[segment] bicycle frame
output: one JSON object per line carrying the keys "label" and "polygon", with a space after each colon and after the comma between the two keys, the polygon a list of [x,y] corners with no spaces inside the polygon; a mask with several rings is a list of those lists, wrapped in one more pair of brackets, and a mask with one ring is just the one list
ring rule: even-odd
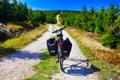
{"label": "bicycle frame", "polygon": [[58,39],[57,41],[59,42],[57,42],[58,46],[58,61],[60,65],[60,68],[63,72],[63,63],[64,59],[62,55],[62,49],[63,37],[62,30],[66,28],[66,27],[59,29],[53,32],[54,33],[61,32],[57,35]]}

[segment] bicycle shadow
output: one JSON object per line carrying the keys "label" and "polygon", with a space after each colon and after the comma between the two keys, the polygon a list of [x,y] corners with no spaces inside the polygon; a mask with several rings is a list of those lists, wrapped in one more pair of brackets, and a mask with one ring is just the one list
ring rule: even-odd
{"label": "bicycle shadow", "polygon": [[[93,65],[87,65],[86,61],[87,62],[89,61],[87,60],[83,60],[71,58],[72,59],[68,59],[68,60],[73,61],[79,61],[79,63],[73,64],[66,67],[64,67],[63,72],[70,75],[77,76],[86,76],[95,72],[99,71],[101,70]],[[86,66],[81,65],[81,64],[85,64],[86,62]]]}

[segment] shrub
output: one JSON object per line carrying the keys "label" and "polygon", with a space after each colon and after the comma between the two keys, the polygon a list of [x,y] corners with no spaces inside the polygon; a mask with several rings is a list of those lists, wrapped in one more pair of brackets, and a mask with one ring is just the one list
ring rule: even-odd
{"label": "shrub", "polygon": [[100,41],[104,46],[112,48],[115,48],[116,44],[115,37],[111,36],[113,35],[106,34],[104,35],[103,35]]}
{"label": "shrub", "polygon": [[0,31],[0,42],[2,42],[8,39],[9,37],[6,32],[4,32]]}

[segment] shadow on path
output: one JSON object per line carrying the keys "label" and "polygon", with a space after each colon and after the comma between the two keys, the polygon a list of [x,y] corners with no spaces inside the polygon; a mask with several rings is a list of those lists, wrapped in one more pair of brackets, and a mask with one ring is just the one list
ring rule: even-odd
{"label": "shadow on path", "polygon": [[5,60],[9,60],[22,59],[27,60],[32,59],[36,60],[41,58],[39,58],[41,54],[42,53],[38,53],[36,52],[32,53],[28,51],[18,51],[16,52],[11,54],[6,56],[6,57],[0,60],[0,62]]}
{"label": "shadow on path", "polygon": [[63,72],[70,75],[77,76],[86,76],[95,72],[100,71],[101,70],[97,68],[93,65],[87,65],[88,60],[83,60],[72,58],[67,59],[70,61],[78,62],[78,63],[67,66],[69,67],[64,67],[64,68]]}

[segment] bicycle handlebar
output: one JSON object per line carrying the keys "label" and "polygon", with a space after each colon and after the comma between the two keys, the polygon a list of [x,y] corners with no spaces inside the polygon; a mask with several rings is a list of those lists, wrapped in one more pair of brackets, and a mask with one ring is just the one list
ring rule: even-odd
{"label": "bicycle handlebar", "polygon": [[52,32],[53,33],[58,33],[56,32],[61,31],[65,29],[67,27],[62,27],[64,28],[61,28]]}

